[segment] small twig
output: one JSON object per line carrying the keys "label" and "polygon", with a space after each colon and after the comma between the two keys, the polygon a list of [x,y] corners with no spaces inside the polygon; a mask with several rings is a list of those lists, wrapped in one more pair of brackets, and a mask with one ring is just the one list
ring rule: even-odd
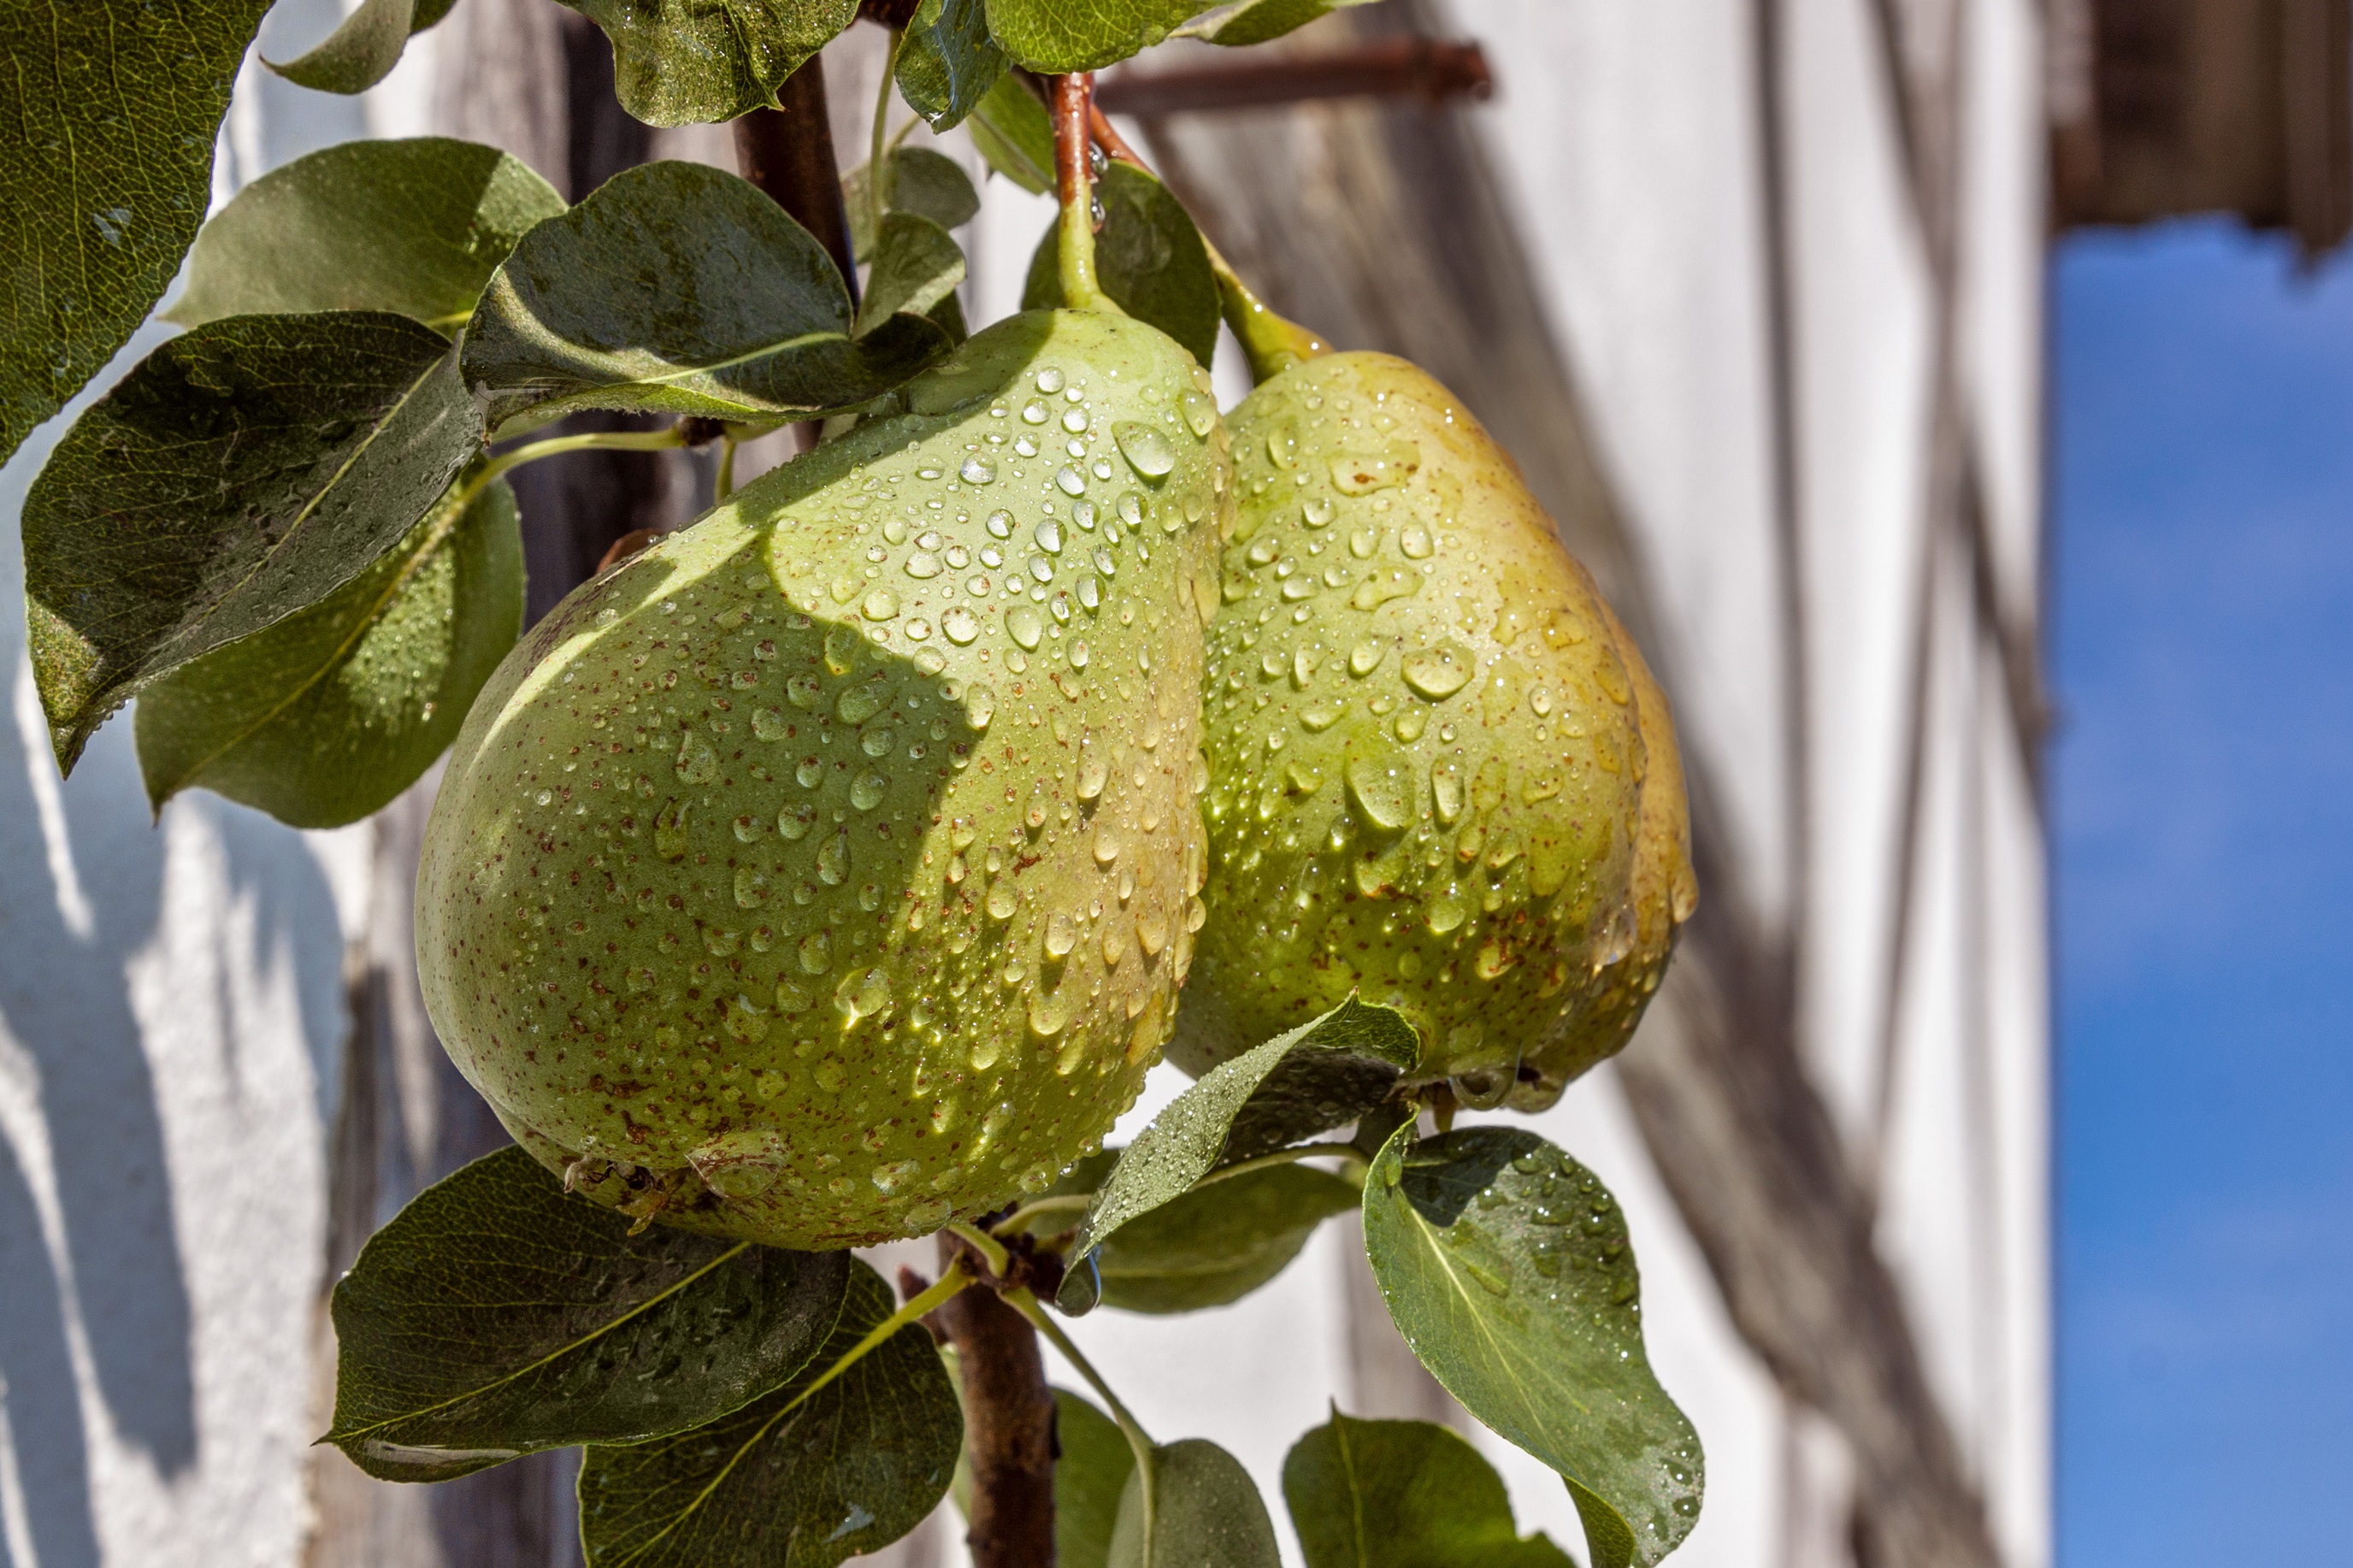
{"label": "small twig", "polygon": [[1361,1152],[1349,1142],[1336,1141],[1299,1145],[1214,1169],[1198,1180],[1188,1191],[1198,1191],[1227,1179],[1312,1158],[1335,1155],[1353,1168],[1352,1173],[1358,1182],[1367,1164]]}
{"label": "small twig", "polygon": [[1325,52],[1294,54],[1179,69],[1137,70],[1132,67],[1106,78],[1101,94],[1110,111],[1148,117],[1184,112],[1278,107],[1308,101],[1360,97],[1417,97],[1434,104],[1460,95],[1482,100],[1493,95],[1493,77],[1480,45],[1410,37]]}
{"label": "small twig", "polygon": [[[958,1352],[965,1419],[966,1454],[972,1479],[966,1542],[976,1568],[1046,1568],[1054,1562],[1055,1406],[1035,1331],[1009,1301],[1018,1292],[985,1289],[967,1292],[944,1307],[933,1321],[936,1331],[944,1331]],[[938,1242],[952,1268],[962,1268],[969,1237],[943,1231]]]}
{"label": "small twig", "polygon": [[1092,1202],[1092,1194],[1057,1194],[1035,1200],[1018,1208],[993,1227],[993,1233],[1000,1237],[1024,1234],[1032,1221],[1044,1215],[1082,1211]]}
{"label": "small twig", "polygon": [[944,1229],[964,1240],[980,1253],[988,1264],[995,1277],[1001,1281],[1008,1269],[1009,1256],[1006,1247],[988,1233],[966,1222],[953,1222]]}
{"label": "small twig", "polygon": [[1119,311],[1101,287],[1096,267],[1091,136],[1092,72],[1053,76],[1050,109],[1055,134],[1057,193],[1060,206],[1058,256],[1063,304],[1066,309]]}

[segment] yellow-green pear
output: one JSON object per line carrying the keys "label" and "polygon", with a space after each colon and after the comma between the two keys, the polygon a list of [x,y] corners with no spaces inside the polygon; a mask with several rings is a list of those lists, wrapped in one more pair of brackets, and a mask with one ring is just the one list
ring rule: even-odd
{"label": "yellow-green pear", "polygon": [[1357,352],[1309,359],[1269,379],[1231,416],[1239,505],[1205,664],[1204,745],[1210,763],[1208,918],[1171,1057],[1197,1073],[1357,994],[1403,1010],[1423,1040],[1418,1080],[1449,1080],[1466,1103],[1540,1109],[1575,1076],[1621,1047],[1662,975],[1678,927],[1695,902],[1682,773],[1667,705],[1641,658],[1505,454],[1442,385],[1404,360]]}
{"label": "yellow-green pear", "polygon": [[577,591],[528,635],[490,683],[460,734],[426,837],[416,925],[427,1006],[452,1058],[527,1148],[590,1197],[665,1223],[786,1247],[825,1249],[924,1231],[1041,1189],[1101,1141],[1165,1043],[1203,912],[1198,700],[1203,624],[1214,611],[1217,543],[1232,513],[1228,445],[1202,373],[1171,339],[1115,313],[1041,310],[998,323],[902,391],[899,408],[801,458]]}

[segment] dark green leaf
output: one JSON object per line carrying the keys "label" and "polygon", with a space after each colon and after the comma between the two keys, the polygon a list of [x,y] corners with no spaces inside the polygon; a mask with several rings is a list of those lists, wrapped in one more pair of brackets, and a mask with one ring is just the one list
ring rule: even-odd
{"label": "dark green leaf", "polygon": [[180,665],[328,597],[406,535],[480,444],[480,424],[459,381],[451,345],[417,321],[378,311],[242,317],[209,323],[159,347],[67,434],[26,500],[23,524],[30,653],[60,764],[69,769],[91,731],[138,688]]}
{"label": "dark green leaf", "polygon": [[356,94],[382,80],[400,60],[409,36],[436,25],[448,12],[453,0],[364,0],[326,39],[293,61],[282,65],[265,61],[272,70],[301,86],[339,94]]}
{"label": "dark green leaf", "polygon": [[801,418],[857,406],[905,380],[949,346],[939,329],[914,317],[894,316],[869,338],[853,340],[850,300],[824,248],[768,196],[735,175],[698,164],[666,161],[623,172],[570,211],[533,229],[494,275],[464,341],[463,373],[494,428],[528,413],[535,423],[578,407],[656,411],[756,423]]}
{"label": "dark green leaf", "polygon": [[1116,1308],[1145,1313],[1184,1312],[1233,1302],[1271,1280],[1295,1258],[1319,1223],[1357,1205],[1358,1191],[1345,1180],[1296,1163],[1248,1172],[1193,1190],[1127,1224],[1099,1253],[1103,1303]]}
{"label": "dark green leaf", "polygon": [[335,1424],[327,1436],[372,1475],[389,1480],[438,1481],[543,1448],[648,1437],[702,1424],[774,1389],[803,1367],[842,1315],[852,1267],[846,1253],[803,1254],[708,1238],[661,1226],[632,1237],[629,1217],[565,1194],[561,1182],[516,1147],[480,1159],[421,1194],[368,1243],[332,1296],[339,1359]]}
{"label": "dark green leaf", "polygon": [[1084,1397],[1056,1387],[1057,1431],[1060,1451],[1055,1471],[1057,1568],[1106,1568],[1122,1499],[1134,1465],[1133,1450],[1114,1422]]}
{"label": "dark green leaf", "polygon": [[1287,1455],[1283,1470],[1283,1491],[1309,1568],[1577,1568],[1571,1557],[1541,1534],[1520,1539],[1503,1479],[1470,1443],[1443,1426],[1423,1421],[1354,1420],[1335,1411],[1330,1423],[1306,1433]]}
{"label": "dark green leaf", "polygon": [[848,1298],[832,1338],[790,1383],[711,1425],[640,1445],[589,1447],[579,1481],[583,1542],[589,1568],[824,1568],[897,1541],[926,1517],[947,1489],[962,1444],[962,1418],[941,1357],[926,1329],[911,1322],[820,1389],[811,1385],[893,1312],[891,1291],[869,1266],[854,1261]]}
{"label": "dark green leaf", "polygon": [[1541,1138],[1515,1129],[1478,1126],[1413,1144],[1411,1127],[1401,1128],[1376,1159],[1363,1193],[1366,1248],[1395,1323],[1419,1357],[1473,1416],[1563,1474],[1583,1517],[1595,1568],[1655,1563],[1688,1534],[1700,1509],[1703,1461],[1696,1434],[1651,1372],[1641,1340],[1638,1274],[1621,1212],[1597,1177]]}
{"label": "dark green leaf", "polygon": [[1139,1475],[1131,1473],[1124,1490],[1108,1563],[1114,1568],[1279,1568],[1279,1551],[1271,1518],[1249,1474],[1230,1454],[1205,1439],[1187,1439],[1154,1448],[1149,1498]]}
{"label": "dark green leaf", "polygon": [[988,28],[1012,59],[1033,71],[1054,73],[1095,70],[1131,57],[1166,37],[1171,31],[1212,5],[1215,0],[1094,0],[1077,5],[1067,0],[987,0]]}
{"label": "dark green leaf", "polygon": [[[1221,1161],[1232,1127],[1261,1085],[1294,1053],[1334,1054],[1387,1061],[1405,1068],[1418,1058],[1419,1044],[1412,1027],[1395,1009],[1365,1004],[1353,996],[1331,1012],[1218,1067],[1185,1091],[1122,1154],[1090,1205],[1069,1258],[1074,1265],[1082,1262],[1124,1225],[1181,1195]],[[1066,1290],[1057,1303],[1075,1310],[1078,1299]]]}
{"label": "dark green leaf", "polygon": [[1043,103],[1010,72],[1000,76],[973,111],[968,129],[976,145],[994,170],[1030,194],[1040,194],[1054,188],[1055,159],[1051,121]]}
{"label": "dark green leaf", "polygon": [[1005,56],[987,31],[985,0],[923,0],[903,36],[895,73],[902,97],[936,131],[944,131],[965,120],[1008,68]]}
{"label": "dark green leaf", "polygon": [[86,0],[45,5],[24,0],[0,7],[0,56],[10,63],[5,114],[0,116],[0,255],[7,258],[8,285],[0,315],[0,461],[79,389],[128,339],[171,281],[208,207],[216,138],[239,65],[268,0]]}
{"label": "dark green leaf", "polygon": [[858,319],[858,332],[865,336],[896,313],[924,314],[953,293],[966,275],[965,255],[945,229],[930,219],[907,212],[894,211],[884,216],[881,243],[876,252]]}
{"label": "dark green leaf", "polygon": [[[1095,185],[1106,217],[1097,237],[1097,268],[1103,290],[1129,314],[1155,325],[1183,346],[1206,368],[1212,361],[1220,321],[1219,291],[1199,232],[1182,205],[1156,178],[1126,163],[1112,163]],[[1058,228],[1050,226],[1034,254],[1023,297],[1023,309],[1051,308],[1063,303],[1058,263]]]}
{"label": "dark green leaf", "polygon": [[1225,47],[1240,47],[1258,44],[1282,36],[1336,9],[1369,3],[1366,0],[1239,0],[1238,4],[1226,5],[1176,31],[1179,36],[1198,37]]}
{"label": "dark green leaf", "polygon": [[189,255],[187,286],[164,317],[187,328],[232,315],[383,309],[411,316],[449,335],[464,323],[493,271],[528,229],[566,209],[554,189],[521,162],[490,146],[442,138],[346,142],[309,155],[253,181],[206,225]]}
{"label": "dark green leaf", "polygon": [[856,19],[858,0],[562,0],[602,27],[612,42],[617,95],[625,109],[640,121],[658,126],[724,122],[758,107],[776,107],[778,89],[792,72]]}
{"label": "dark green leaf", "polygon": [[[970,221],[979,208],[979,196],[961,164],[928,148],[901,148],[891,154],[892,184],[886,195],[886,209],[926,217],[944,229],[954,229]],[[868,193],[869,167],[862,163],[843,177],[844,205],[849,216],[855,255],[860,261],[867,259],[872,244],[871,204]]]}
{"label": "dark green leaf", "polygon": [[167,673],[142,692],[134,718],[138,753],[153,806],[187,787],[205,787],[301,827],[338,826],[373,814],[421,775],[454,738],[473,700],[521,630],[524,589],[522,547],[512,491],[497,479],[461,499],[468,481],[462,478],[393,550],[325,600]]}

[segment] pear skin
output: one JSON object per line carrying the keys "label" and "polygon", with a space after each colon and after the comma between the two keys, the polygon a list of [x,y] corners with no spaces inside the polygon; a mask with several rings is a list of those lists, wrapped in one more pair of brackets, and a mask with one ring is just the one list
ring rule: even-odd
{"label": "pear skin", "polygon": [[418,957],[429,1012],[453,1059],[527,1149],[590,1198],[668,1224],[793,1248],[832,1248],[927,1231],[1039,1190],[1100,1142],[1160,1053],[1203,916],[1198,704],[1202,627],[1214,609],[1217,544],[1232,516],[1228,441],[1191,356],[1155,330],[1114,314],[1030,311],[984,331],[857,429],[783,468],[577,591],[529,634],[493,678],[462,730],[427,830],[417,902]]}

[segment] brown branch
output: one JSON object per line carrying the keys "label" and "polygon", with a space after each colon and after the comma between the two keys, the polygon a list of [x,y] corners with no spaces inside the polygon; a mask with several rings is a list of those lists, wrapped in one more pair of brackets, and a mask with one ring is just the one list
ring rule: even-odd
{"label": "brown branch", "polygon": [[843,277],[854,309],[859,300],[856,267],[829,123],[822,57],[812,55],[779,89],[780,108],[754,110],[733,122],[738,168],[744,178],[766,193],[821,243]]}
{"label": "brown branch", "polygon": [[1048,1385],[1036,1332],[1019,1313],[1002,1300],[978,1256],[945,1231],[937,1238],[944,1267],[962,1255],[968,1268],[983,1276],[983,1287],[965,1289],[940,1307],[927,1321],[955,1346],[960,1369],[972,1489],[966,1539],[975,1568],[1052,1568],[1055,1562],[1054,1467],[1058,1450],[1054,1403]]}
{"label": "brown branch", "polygon": [[1098,92],[1107,111],[1146,117],[1176,113],[1272,107],[1314,100],[1363,97],[1418,97],[1433,103],[1457,97],[1489,98],[1493,90],[1493,77],[1479,44],[1406,37],[1321,53],[1300,54],[1178,69],[1118,72],[1104,79]]}
{"label": "brown branch", "polygon": [[1050,78],[1050,107],[1055,129],[1057,191],[1058,199],[1066,209],[1082,199],[1091,181],[1091,171],[1087,164],[1093,73],[1071,73]]}

